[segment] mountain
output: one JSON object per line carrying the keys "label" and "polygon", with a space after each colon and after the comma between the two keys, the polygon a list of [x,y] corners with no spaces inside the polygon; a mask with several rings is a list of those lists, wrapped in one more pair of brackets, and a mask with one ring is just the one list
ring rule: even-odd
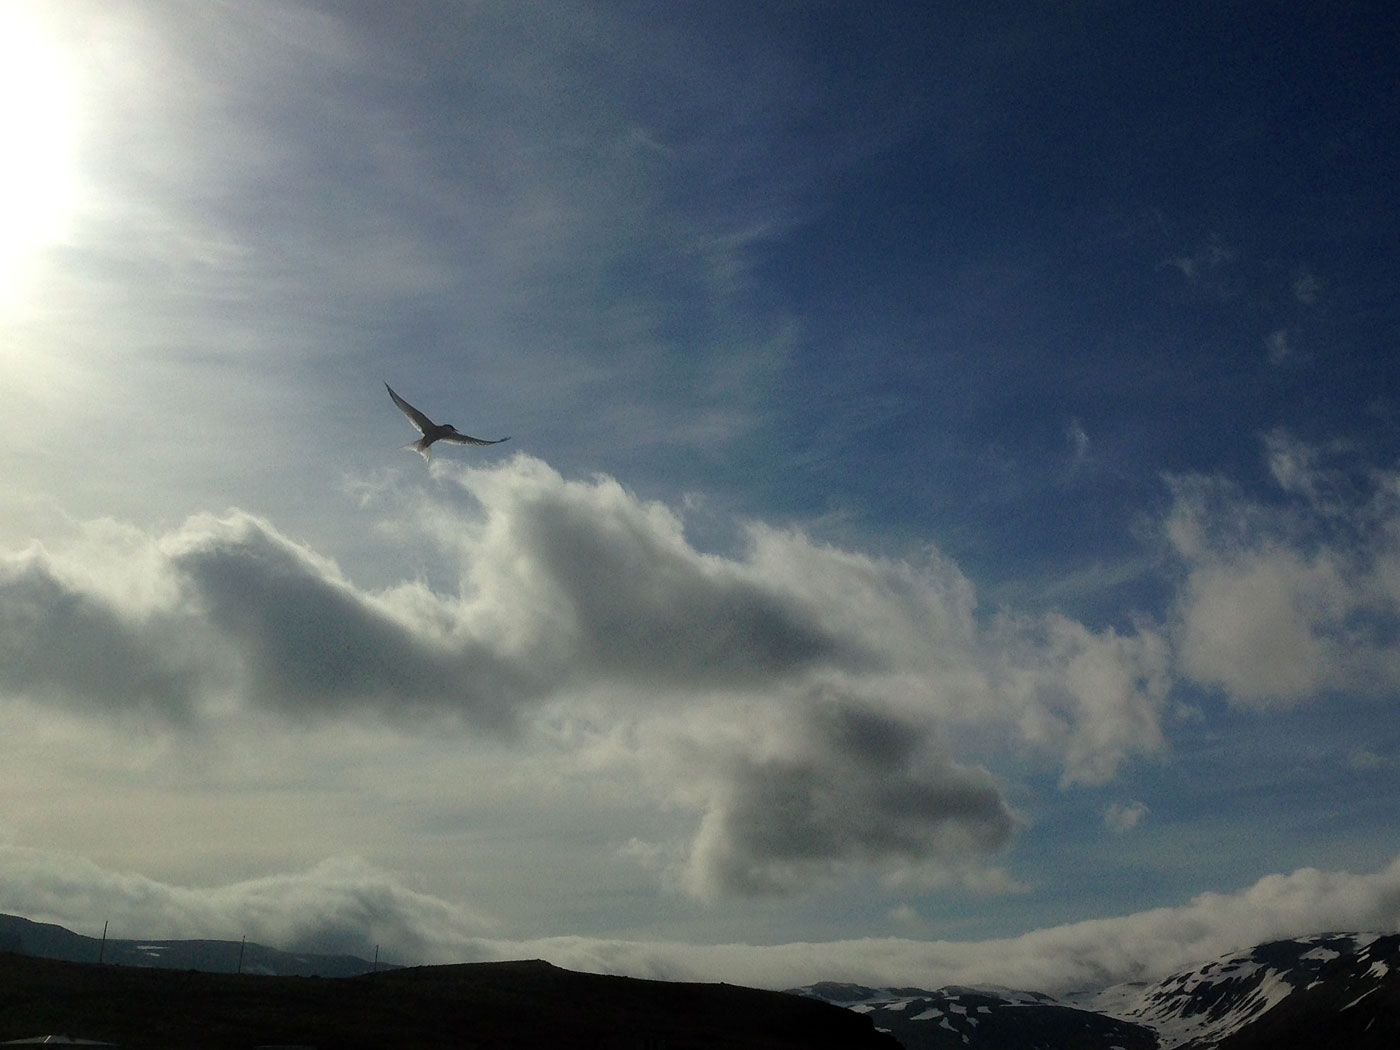
{"label": "mountain", "polygon": [[682,984],[569,972],[540,961],[405,968],[347,978],[281,977],[76,963],[0,953],[0,1043],[58,1033],[116,1044],[128,1050],[168,1050],[196,1046],[212,1050],[247,1050],[259,1046],[315,1046],[323,1050],[370,1050],[374,1048],[543,1050],[899,1050],[896,1043],[853,1012],[797,996],[719,984]]}
{"label": "mountain", "polygon": [[1158,1041],[1152,1029],[1142,1024],[1063,1004],[1044,994],[991,987],[946,987],[932,992],[912,988],[878,989],[825,982],[792,991],[843,1006],[869,1018],[879,1030],[891,1033],[906,1050],[1130,1050],[1155,1050]]}
{"label": "mountain", "polygon": [[284,952],[249,942],[209,940],[105,939],[83,936],[58,925],[39,923],[17,916],[0,914],[0,950],[23,955],[75,962],[104,962],[120,966],[286,976],[348,977],[370,972],[376,965],[355,956]]}
{"label": "mountain", "polygon": [[1043,994],[992,987],[888,988],[822,982],[784,994],[724,985],[681,984],[574,973],[537,962],[384,969],[352,956],[287,953],[250,943],[220,941],[101,940],[14,916],[0,915],[0,1042],[61,1031],[138,1048],[195,1045],[215,1048],[296,1043],[351,1050],[370,1046],[643,1047],[778,1050],[791,1047],[897,1050],[967,1050],[1313,1050],[1320,1047],[1379,1050],[1400,1046],[1400,935],[1336,933],[1271,942],[1209,961],[1149,985],[1121,985],[1064,1002]]}
{"label": "mountain", "polygon": [[885,989],[825,983],[793,990],[863,1014],[911,1050],[1034,1050],[1056,1048],[1079,1050],[1311,1050],[1322,1047],[1375,1050],[1400,1046],[1400,935],[1325,934],[1274,942],[1215,959],[1151,985],[1118,985],[1080,1002],[1061,1002],[1043,994],[995,988]]}
{"label": "mountain", "polygon": [[1313,984],[1298,991],[1265,1016],[1219,1044],[1222,1050],[1297,1050],[1326,1046],[1348,1047],[1359,1050],[1400,1045],[1400,936],[1382,937],[1359,949],[1355,954],[1324,963]]}
{"label": "mountain", "polygon": [[1350,1048],[1394,1046],[1400,1033],[1400,935],[1334,933],[1265,943],[1171,976],[1151,986],[1119,986],[1100,993],[1090,1004],[1101,1013],[1150,1026],[1158,1033],[1162,1050],[1235,1050],[1242,1047],[1343,1046]]}

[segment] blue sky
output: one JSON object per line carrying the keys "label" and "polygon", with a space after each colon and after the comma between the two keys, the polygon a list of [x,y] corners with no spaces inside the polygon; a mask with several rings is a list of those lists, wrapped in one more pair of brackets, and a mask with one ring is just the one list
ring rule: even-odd
{"label": "blue sky", "polygon": [[[584,968],[780,985],[841,978],[909,984],[981,980],[1051,989],[1128,978],[1276,935],[1396,924],[1400,787],[1400,376],[1397,372],[1394,17],[1377,5],[1230,4],[1114,5],[467,3],[14,3],[6,4],[1,120],[12,157],[0,200],[0,478],[0,910],[136,936],[228,936],[434,962],[530,955]],[[508,445],[440,448],[430,466],[398,447],[415,435],[384,392],[384,380],[433,417]]]}

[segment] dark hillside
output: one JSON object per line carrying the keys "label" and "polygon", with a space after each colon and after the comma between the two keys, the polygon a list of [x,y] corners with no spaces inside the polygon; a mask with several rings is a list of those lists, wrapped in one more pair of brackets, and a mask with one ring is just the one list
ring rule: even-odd
{"label": "dark hillside", "polygon": [[75,963],[0,954],[0,1041],[55,1033],[113,1042],[134,1050],[198,1047],[238,1050],[269,1044],[303,1044],[330,1050],[388,1047],[419,1048],[663,1048],[667,1050],[788,1050],[824,1048],[898,1050],[895,1041],[876,1032],[868,1019],[830,1005],[790,995],[724,985],[681,984],[574,973],[540,962],[421,967],[350,978],[280,977],[165,970]]}

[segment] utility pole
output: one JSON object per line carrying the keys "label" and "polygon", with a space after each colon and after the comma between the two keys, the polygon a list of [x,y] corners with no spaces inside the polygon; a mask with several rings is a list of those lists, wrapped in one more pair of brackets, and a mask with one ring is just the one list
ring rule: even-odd
{"label": "utility pole", "polygon": [[105,956],[105,943],[107,935],[108,925],[109,920],[104,922],[104,927],[100,943],[99,954],[99,964],[103,963]]}
{"label": "utility pole", "polygon": [[240,948],[239,952],[236,973],[241,974],[244,952],[246,945],[246,935],[244,935],[240,944]]}

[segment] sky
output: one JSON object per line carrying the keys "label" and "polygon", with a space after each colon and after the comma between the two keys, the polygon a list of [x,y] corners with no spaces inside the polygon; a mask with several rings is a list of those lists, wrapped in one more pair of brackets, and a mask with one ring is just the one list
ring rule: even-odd
{"label": "sky", "polygon": [[[1055,992],[1156,976],[1251,943],[1326,929],[1400,929],[1400,242],[1399,19],[1383,5],[1189,1],[1167,4],[466,0],[0,0],[0,804],[0,911],[119,937],[216,937],[424,964],[536,956],[584,970],[786,987],[824,979],[907,985],[982,982]],[[384,383],[435,419],[504,445],[437,447],[430,464],[400,446],[416,437]]]}

